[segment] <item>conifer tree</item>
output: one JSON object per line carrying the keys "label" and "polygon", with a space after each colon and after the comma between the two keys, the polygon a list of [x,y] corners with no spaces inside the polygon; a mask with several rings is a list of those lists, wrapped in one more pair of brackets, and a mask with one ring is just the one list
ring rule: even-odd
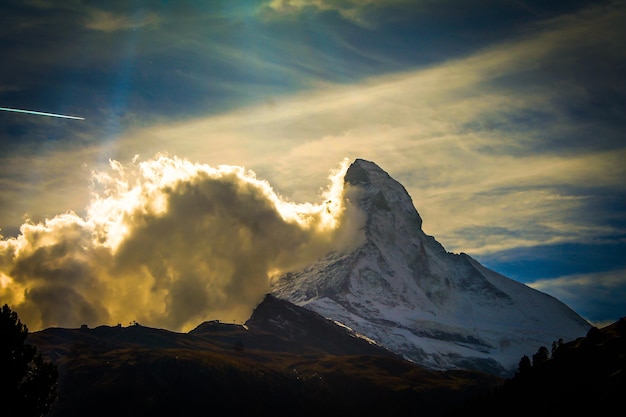
{"label": "conifer tree", "polygon": [[24,343],[29,332],[27,326],[21,323],[16,312],[12,311],[6,303],[0,311],[0,415],[16,417],[40,417],[49,413],[57,396],[57,386],[58,372],[55,365],[44,360],[34,345]]}
{"label": "conifer tree", "polygon": [[530,359],[527,355],[524,355],[520,360],[518,367],[518,374],[526,374],[531,367],[532,367]]}
{"label": "conifer tree", "polygon": [[545,346],[541,346],[538,350],[533,356],[532,361],[534,367],[538,366],[546,362],[549,358],[549,351]]}

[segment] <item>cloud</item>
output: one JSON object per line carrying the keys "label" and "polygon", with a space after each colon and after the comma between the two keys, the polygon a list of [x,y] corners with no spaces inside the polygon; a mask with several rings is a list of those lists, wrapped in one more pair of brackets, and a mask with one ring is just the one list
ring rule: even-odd
{"label": "cloud", "polygon": [[[588,76],[612,64],[623,65],[618,41],[623,30],[624,7],[611,4],[543,22],[519,34],[517,38],[496,44],[472,55],[425,68],[367,79],[351,85],[324,84],[299,94],[273,96],[271,105],[252,106],[212,116],[179,121],[168,119],[145,128],[121,131],[118,140],[77,150],[63,148],[40,157],[30,154],[17,161],[3,161],[2,174],[20,172],[20,166],[40,166],[43,178],[55,177],[51,173],[68,172],[62,187],[41,187],[27,184],[27,177],[13,187],[19,193],[3,209],[12,208],[12,220],[45,206],[53,214],[68,208],[82,210],[79,197],[67,208],[59,196],[79,196],[83,185],[73,192],[69,188],[83,173],[76,160],[93,167],[109,158],[128,160],[135,154],[149,155],[164,151],[208,164],[232,164],[250,167],[291,198],[299,202],[316,198],[317,185],[324,181],[327,166],[344,157],[374,160],[407,187],[425,221],[424,227],[451,250],[461,250],[474,254],[492,252],[517,244],[532,245],[558,240],[590,239],[606,233],[601,220],[611,214],[599,212],[598,205],[585,215],[593,201],[604,201],[609,190],[616,194],[623,193],[624,153],[621,124],[624,106],[607,99],[619,91],[620,82],[609,82],[609,74],[598,79]],[[504,228],[520,240],[477,232]],[[252,62],[242,61],[264,72],[276,73],[276,67],[256,67]],[[226,49],[221,56],[230,61],[232,50]],[[55,198],[39,203],[42,196]]]}
{"label": "cloud", "polygon": [[272,0],[267,3],[266,8],[279,14],[286,14],[299,13],[306,9],[318,11],[322,12],[327,11],[335,11],[345,18],[352,20],[358,20],[359,11],[365,6],[374,3],[372,0],[356,1],[351,0],[347,1],[325,0]]}
{"label": "cloud", "polygon": [[360,223],[346,199],[343,182],[347,161],[331,173],[329,186],[320,196],[320,204],[288,202],[253,173],[237,166],[221,166],[216,168],[162,155],[152,159],[125,165],[112,160],[109,171],[94,172],[94,197],[84,217],[71,212],[61,214],[38,223],[30,222],[23,224],[17,237],[0,241],[0,301],[12,304],[33,330],[53,326],[74,327],[84,323],[98,324],[135,321],[176,330],[187,330],[207,319],[244,321],[266,292],[272,275],[308,263],[331,250],[344,249],[360,241]]}
{"label": "cloud", "polygon": [[[558,278],[540,279],[526,284],[531,287],[549,294],[557,298],[567,304],[584,317],[598,317],[593,324],[599,327],[612,323],[619,317],[625,317],[626,311],[626,269],[603,272],[584,274],[576,274],[564,276]],[[579,296],[584,293],[584,297]]]}
{"label": "cloud", "polygon": [[[80,151],[66,150],[72,157],[62,157],[58,151],[45,157],[53,172],[68,172],[68,187],[81,172],[75,161],[86,162],[90,167],[109,157],[128,161],[134,154],[150,155],[164,151],[208,164],[234,164],[252,168],[294,201],[311,201],[333,160],[359,157],[375,161],[408,189],[424,219],[424,229],[438,237],[447,249],[475,254],[491,253],[518,245],[530,246],[555,242],[588,240],[604,236],[607,230],[603,220],[615,215],[602,210],[608,195],[624,193],[624,152],[621,123],[624,106],[607,98],[619,92],[620,82],[605,83],[611,76],[596,78],[588,76],[610,64],[624,65],[615,40],[621,38],[625,8],[611,3],[537,24],[513,39],[496,44],[474,54],[422,69],[371,78],[351,85],[324,84],[302,93],[272,97],[272,104],[246,107],[212,116],[161,121],[145,128],[122,131],[116,141]],[[58,207],[56,213],[65,209],[61,203],[36,204],[43,188],[13,199],[24,204],[20,209],[30,212],[36,207]],[[19,165],[44,166],[34,155],[11,165],[11,172],[19,172]],[[501,233],[488,233],[505,228],[513,239],[505,239]],[[79,195],[67,189],[65,195]],[[72,205],[78,211],[84,206]]]}
{"label": "cloud", "polygon": [[364,27],[373,26],[373,22],[371,10],[373,9],[380,10],[390,6],[408,4],[415,8],[416,3],[425,3],[407,0],[299,0],[271,0],[260,10],[265,13],[276,16],[294,15],[309,11],[318,12],[335,12],[343,18]]}
{"label": "cloud", "polygon": [[85,27],[94,31],[109,32],[113,32],[145,28],[157,28],[163,20],[158,14],[152,12],[136,12],[132,14],[118,14],[106,11],[95,9],[91,9],[85,23]]}
{"label": "cloud", "polygon": [[[120,143],[120,149],[128,148],[127,154],[139,152],[148,144],[150,152],[163,149],[211,163],[226,161],[252,167],[294,199],[307,199],[324,172],[324,161],[359,157],[375,161],[408,189],[424,219],[424,228],[437,237],[450,250],[482,255],[514,247],[603,238],[610,231],[604,221],[609,215],[598,201],[606,201],[608,193],[623,194],[626,169],[621,162],[626,156],[620,129],[589,112],[579,113],[579,109],[592,108],[592,101],[602,105],[607,88],[602,80],[588,79],[589,54],[597,53],[619,64],[613,38],[623,30],[616,22],[626,11],[609,5],[551,20],[510,40],[485,49],[472,55],[418,70],[371,78],[353,85],[332,85],[295,95],[274,98],[272,106],[252,106],[220,115],[174,123],[166,122],[147,129],[130,132]],[[507,229],[508,238],[490,231]]]}

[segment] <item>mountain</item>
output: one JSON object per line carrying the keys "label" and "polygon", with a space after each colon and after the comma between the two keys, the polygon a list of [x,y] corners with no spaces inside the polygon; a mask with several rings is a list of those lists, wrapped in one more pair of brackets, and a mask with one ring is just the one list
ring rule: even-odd
{"label": "mountain", "polygon": [[334,355],[373,355],[400,358],[400,356],[386,349],[342,326],[327,319],[316,313],[275,297],[269,294],[265,298],[254,310],[250,318],[245,324],[249,329],[253,329],[257,332],[263,331],[298,344],[301,352],[305,348],[315,348]]}
{"label": "mountain", "polygon": [[227,415],[319,416],[372,415],[399,416],[414,415],[415,409],[423,416],[436,416],[480,394],[487,396],[503,379],[485,373],[470,371],[431,371],[405,360],[313,312],[268,295],[257,307],[245,325],[227,324],[216,321],[204,322],[188,333],[180,333],[138,325],[73,329],[51,328],[29,334],[27,340],[59,368],[59,396],[49,417],[100,416],[148,416],[153,417],[177,415],[191,416],[212,414]]}
{"label": "mountain", "polygon": [[277,297],[306,308],[343,325],[413,362],[433,370],[472,369],[508,377],[514,372],[521,357],[535,352],[539,346],[550,346],[554,340],[572,340],[585,334],[592,326],[559,300],[490,270],[468,255],[449,253],[432,237],[422,231],[422,220],[405,188],[373,162],[357,159],[351,164],[344,177],[347,194],[354,196],[346,203],[356,205],[365,215],[363,243],[349,251],[330,253],[302,270],[286,273],[274,280],[270,293]]}

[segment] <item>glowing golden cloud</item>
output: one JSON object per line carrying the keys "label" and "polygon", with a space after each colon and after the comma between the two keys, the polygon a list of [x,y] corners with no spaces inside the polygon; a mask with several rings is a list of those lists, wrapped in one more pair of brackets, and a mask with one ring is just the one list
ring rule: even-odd
{"label": "glowing golden cloud", "polygon": [[347,210],[357,210],[348,203],[343,185],[343,178],[348,165],[346,160],[329,177],[330,184],[320,195],[321,203],[294,203],[286,200],[273,190],[269,183],[240,166],[211,166],[193,163],[184,159],[160,155],[151,160],[124,165],[112,160],[108,171],[94,172],[94,195],[84,217],[70,212],[36,223],[24,223],[17,237],[0,241],[0,299],[19,311],[32,329],[54,326],[77,326],[83,323],[97,324],[135,321],[177,330],[187,330],[202,321],[214,318],[243,321],[267,291],[271,274],[291,269],[312,261],[330,250],[344,248],[359,242],[361,225],[354,214],[347,216]]}

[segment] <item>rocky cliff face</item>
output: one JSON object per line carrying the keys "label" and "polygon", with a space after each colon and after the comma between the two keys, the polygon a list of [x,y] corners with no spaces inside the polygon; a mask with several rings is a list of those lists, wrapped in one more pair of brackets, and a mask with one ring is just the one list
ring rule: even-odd
{"label": "rocky cliff face", "polygon": [[249,329],[259,332],[266,332],[297,344],[306,346],[310,349],[315,349],[335,355],[368,355],[400,358],[400,356],[380,346],[349,329],[321,316],[315,312],[298,306],[285,300],[281,300],[268,294],[260,304],[256,307],[246,325]]}
{"label": "rocky cliff face", "polygon": [[551,346],[552,342],[561,338],[567,341],[586,334],[591,325],[558,300],[486,268],[468,255],[448,253],[434,238],[422,232],[422,220],[405,188],[374,163],[358,159],[349,168],[345,176],[345,185],[359,196],[356,203],[366,216],[364,227],[365,240],[363,244],[347,252],[330,253],[305,269],[284,274],[273,283],[272,294],[306,308],[345,325],[408,359],[431,369],[474,369],[507,376],[514,371],[522,355],[531,355],[541,346]]}

